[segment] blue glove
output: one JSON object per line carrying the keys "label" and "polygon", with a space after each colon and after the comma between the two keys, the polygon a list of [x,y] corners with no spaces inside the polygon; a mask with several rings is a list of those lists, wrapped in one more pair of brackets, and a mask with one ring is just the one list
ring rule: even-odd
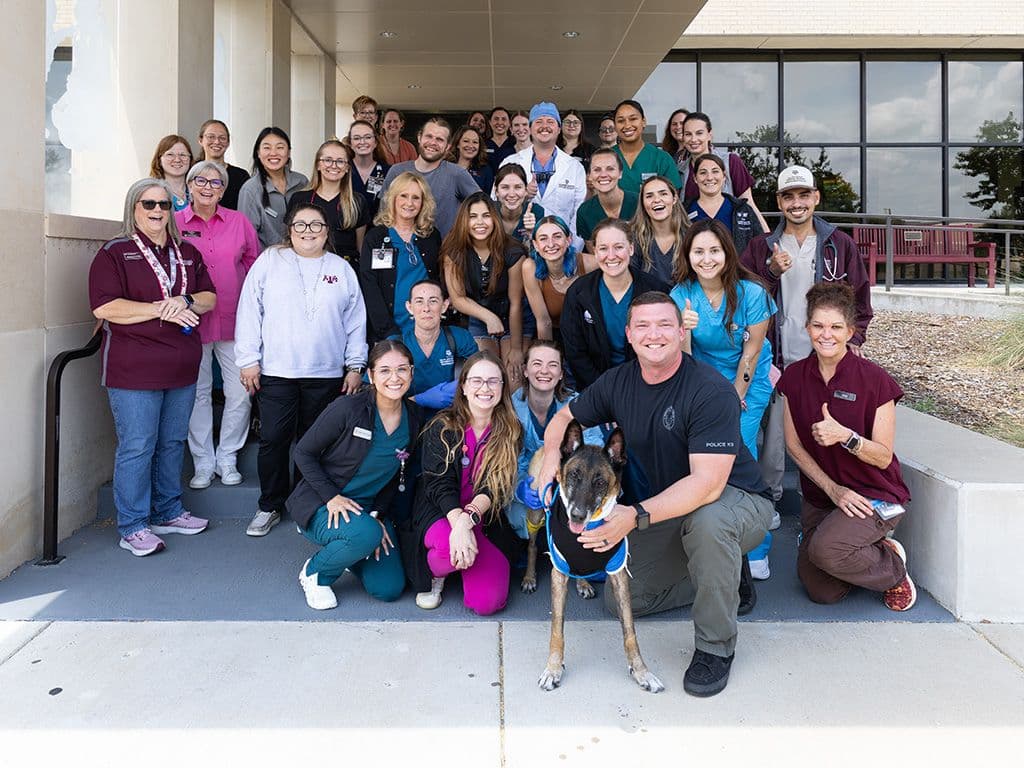
{"label": "blue glove", "polygon": [[526,506],[531,509],[543,509],[544,505],[536,490],[532,486],[534,478],[529,476],[520,481],[515,490],[515,498]]}
{"label": "blue glove", "polygon": [[455,381],[451,381],[436,385],[416,396],[415,401],[420,405],[424,407],[436,410],[448,407],[452,404],[457,385]]}

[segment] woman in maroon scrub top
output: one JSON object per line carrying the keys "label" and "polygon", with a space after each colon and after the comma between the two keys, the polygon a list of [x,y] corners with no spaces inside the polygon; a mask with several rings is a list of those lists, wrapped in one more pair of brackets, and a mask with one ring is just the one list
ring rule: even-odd
{"label": "woman in maroon scrub top", "polygon": [[894,451],[895,405],[904,393],[884,369],[853,352],[847,345],[855,332],[856,302],[852,288],[841,282],[815,284],[807,293],[807,330],[814,350],[812,355],[788,366],[776,388],[785,396],[785,434],[787,449],[800,469],[803,504],[801,514],[802,537],[798,553],[798,575],[813,602],[837,603],[855,586],[883,593],[883,602],[892,610],[905,611],[916,601],[916,587],[907,573],[905,548],[890,535],[902,517],[909,495]]}

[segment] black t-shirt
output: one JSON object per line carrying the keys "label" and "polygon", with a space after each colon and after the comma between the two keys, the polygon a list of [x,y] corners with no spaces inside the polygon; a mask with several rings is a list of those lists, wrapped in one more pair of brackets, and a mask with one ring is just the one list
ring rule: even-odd
{"label": "black t-shirt", "polygon": [[571,413],[585,427],[614,421],[623,429],[629,458],[628,473],[634,496],[641,500],[657,494],[690,473],[689,456],[693,454],[730,454],[736,456],[727,484],[750,493],[766,495],[767,489],[757,463],[744,445],[740,433],[740,408],[738,396],[731,383],[710,366],[684,354],[681,366],[670,379],[655,385],[644,383],[638,361],[634,360],[611,369],[602,375],[571,403]]}
{"label": "black t-shirt", "polygon": [[324,211],[331,234],[333,252],[341,256],[357,270],[359,254],[356,239],[356,229],[370,223],[370,206],[364,195],[357,192],[353,193],[358,210],[357,221],[353,227],[346,229],[342,227],[341,212],[338,208],[338,197],[328,201],[310,190],[304,190],[293,194],[289,201],[289,209],[301,204],[310,203],[317,205]]}

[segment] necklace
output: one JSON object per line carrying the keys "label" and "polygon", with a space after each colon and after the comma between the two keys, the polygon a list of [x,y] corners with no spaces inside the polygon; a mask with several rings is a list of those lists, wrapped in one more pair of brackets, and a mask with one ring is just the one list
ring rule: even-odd
{"label": "necklace", "polygon": [[325,258],[324,254],[319,257],[319,269],[311,292],[307,289],[305,277],[299,261],[301,257],[296,254],[294,263],[303,295],[304,301],[303,303],[305,316],[308,322],[313,322],[318,307],[316,300],[316,295],[323,273]]}
{"label": "necklace", "polygon": [[712,308],[717,310],[718,306],[718,301],[719,303],[724,294],[724,287],[717,291],[712,294],[704,293],[707,299]]}

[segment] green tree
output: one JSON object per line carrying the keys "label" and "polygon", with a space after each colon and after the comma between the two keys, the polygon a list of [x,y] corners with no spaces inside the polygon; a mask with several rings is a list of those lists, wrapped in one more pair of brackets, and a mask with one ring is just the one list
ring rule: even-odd
{"label": "green tree", "polygon": [[971,205],[989,214],[989,218],[1024,219],[1024,151],[1020,147],[1022,124],[1011,111],[1005,119],[998,121],[985,121],[978,131],[977,138],[978,143],[1012,143],[1018,146],[984,147],[973,147],[957,153],[953,168],[976,180],[977,189],[965,194]]}

